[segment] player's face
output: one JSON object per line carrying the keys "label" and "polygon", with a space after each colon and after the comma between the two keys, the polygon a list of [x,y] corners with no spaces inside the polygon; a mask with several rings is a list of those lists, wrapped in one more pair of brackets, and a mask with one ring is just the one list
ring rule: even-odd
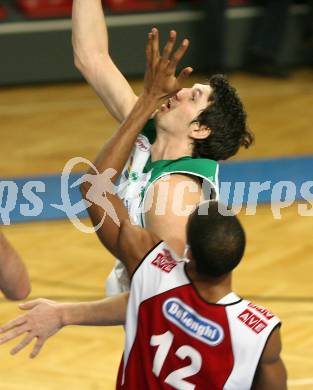
{"label": "player's face", "polygon": [[212,88],[208,85],[202,84],[196,84],[191,88],[185,88],[181,90],[173,97],[169,99],[167,103],[162,105],[156,117],[157,122],[157,126],[167,131],[177,133],[180,137],[183,133],[188,135],[190,128],[190,123],[197,118],[201,111],[205,109],[209,104],[208,99],[212,92]]}

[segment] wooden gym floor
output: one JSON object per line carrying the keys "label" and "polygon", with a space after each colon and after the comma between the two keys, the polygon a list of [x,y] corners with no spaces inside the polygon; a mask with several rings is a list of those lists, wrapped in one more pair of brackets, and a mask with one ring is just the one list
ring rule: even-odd
{"label": "wooden gym floor", "polygon": [[[299,217],[296,204],[283,210],[281,220],[274,219],[269,206],[259,206],[255,216],[245,216],[243,212],[240,217],[247,231],[248,243],[246,254],[242,263],[234,275],[234,288],[238,293],[272,309],[282,319],[283,357],[288,369],[290,390],[313,389],[313,302],[312,263],[313,243],[312,239],[313,217]],[[25,176],[37,174],[59,173],[68,159],[77,155],[92,159],[116,126],[89,87],[84,84],[59,85],[0,89],[1,146],[0,177]],[[39,356],[33,360],[28,359],[29,348],[12,358],[8,353],[15,342],[0,347],[0,390],[110,390],[114,388],[116,374],[123,347],[123,332],[121,328],[72,327],[63,330],[49,341]],[[98,242],[95,236],[81,233],[68,221],[57,221],[20,224],[3,227],[4,232],[23,256],[30,272],[33,288],[30,298],[43,297],[63,301],[100,299],[103,295],[104,281],[112,266],[113,259]],[[253,77],[238,73],[230,77],[245,102],[251,127],[256,135],[256,145],[248,151],[241,151],[235,159],[246,159],[306,155],[313,153],[313,72],[305,69],[294,73],[290,80],[282,81]],[[1,324],[19,314],[18,305],[1,299]],[[135,81],[131,83],[137,92],[141,91],[142,83]],[[202,80],[201,75],[189,82]]]}

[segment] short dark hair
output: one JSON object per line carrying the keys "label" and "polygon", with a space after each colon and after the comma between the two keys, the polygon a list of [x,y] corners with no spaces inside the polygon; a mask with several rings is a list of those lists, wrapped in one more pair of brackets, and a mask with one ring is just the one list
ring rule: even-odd
{"label": "short dark hair", "polygon": [[245,233],[237,217],[230,212],[224,205],[215,201],[210,201],[202,204],[190,215],[187,226],[187,241],[191,249],[192,257],[195,262],[196,271],[200,275],[211,277],[219,277],[232,271],[239,263],[243,255],[245,247]]}
{"label": "short dark hair", "polygon": [[210,77],[209,84],[213,90],[209,98],[209,105],[199,115],[193,122],[199,122],[200,125],[204,125],[211,129],[211,133],[206,139],[198,140],[194,140],[193,157],[207,158],[218,161],[227,159],[237,153],[241,145],[247,148],[252,144],[254,139],[253,135],[247,127],[246,120],[246,113],[242,103],[234,87],[231,86],[225,76],[219,74]]}

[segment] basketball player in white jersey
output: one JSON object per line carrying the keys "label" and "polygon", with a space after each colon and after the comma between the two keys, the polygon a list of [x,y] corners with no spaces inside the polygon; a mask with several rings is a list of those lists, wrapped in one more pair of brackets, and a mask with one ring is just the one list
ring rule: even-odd
{"label": "basketball player in white jersey", "polygon": [[[202,196],[206,198],[218,198],[218,160],[224,160],[237,152],[240,146],[248,147],[251,143],[252,138],[246,126],[246,116],[240,100],[225,78],[217,75],[210,80],[210,84],[196,84],[191,88],[185,88],[164,103],[155,119],[142,124],[141,134],[132,141],[127,140],[132,147],[129,151],[129,157],[121,174],[122,180],[127,181],[127,188],[120,194],[134,222],[150,229],[171,245],[179,254],[183,253],[186,239],[185,230],[188,215],[175,213],[172,207],[173,199],[177,198],[175,189],[180,187],[181,199],[180,209],[185,210],[187,205],[196,205]],[[100,97],[106,107],[117,121],[122,123],[138,101],[138,97],[113,62],[109,54],[108,35],[101,0],[73,0],[73,43],[75,64]],[[116,266],[107,283],[107,294],[111,295],[129,289],[129,281],[126,270],[118,260]],[[163,190],[162,179],[167,175],[168,182],[167,196],[163,206],[164,213],[157,213],[157,195],[152,198],[150,206],[147,206],[150,193],[157,194]],[[153,29],[153,58],[159,57],[159,42],[158,31]],[[167,47],[175,42],[176,33],[172,31]],[[202,194],[202,184],[213,191]],[[120,42],[122,47],[128,43]],[[206,110],[211,105],[213,110]]]}
{"label": "basketball player in white jersey", "polygon": [[[46,300],[36,300],[20,306],[30,312],[4,325],[0,331],[8,333],[0,338],[0,344],[26,333],[25,338],[11,351],[15,354],[36,338],[36,343],[31,356],[36,356],[47,339],[66,325],[111,325],[125,323],[126,335],[124,356],[120,367],[116,389],[139,390],[173,389],[182,390],[199,389],[222,390],[286,390],[286,372],[281,357],[280,320],[268,310],[238,297],[231,289],[231,273],[243,256],[245,245],[245,236],[238,219],[216,201],[202,203],[188,218],[186,235],[189,246],[184,259],[180,257],[155,233],[131,224],[128,212],[121,199],[110,191],[105,197],[112,204],[119,221],[117,225],[97,204],[92,204],[89,209],[94,226],[104,217],[103,224],[97,232],[102,243],[125,263],[131,282],[130,295],[124,294],[94,302],[59,304]],[[114,137],[123,138],[126,131],[135,137],[140,121],[144,121],[157,102],[167,93],[176,90],[178,81],[170,71],[171,61],[162,58],[156,69],[156,80],[140,99]],[[115,181],[121,172],[127,154],[111,139],[104,145],[101,158],[94,163],[100,173],[113,168],[116,172]],[[82,188],[84,195],[91,188],[91,183],[83,183]]]}
{"label": "basketball player in white jersey", "polygon": [[15,250],[8,241],[0,230],[0,290],[8,299],[15,300],[20,300],[24,299],[29,295],[31,288],[29,279],[27,271],[25,266],[22,260]]}

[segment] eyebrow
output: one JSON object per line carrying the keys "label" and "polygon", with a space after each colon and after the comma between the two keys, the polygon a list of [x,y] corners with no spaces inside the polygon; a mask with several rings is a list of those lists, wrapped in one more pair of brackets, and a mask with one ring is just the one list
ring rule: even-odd
{"label": "eyebrow", "polygon": [[199,88],[195,88],[195,92],[199,92],[200,96],[202,96],[203,95],[203,91]]}
{"label": "eyebrow", "polygon": [[[201,97],[204,93],[204,91],[198,87],[193,88],[197,91],[199,91]],[[211,96],[214,91],[212,89],[208,94],[208,100],[210,103],[211,99],[210,101]],[[205,85],[210,86],[209,84],[205,84]]]}

